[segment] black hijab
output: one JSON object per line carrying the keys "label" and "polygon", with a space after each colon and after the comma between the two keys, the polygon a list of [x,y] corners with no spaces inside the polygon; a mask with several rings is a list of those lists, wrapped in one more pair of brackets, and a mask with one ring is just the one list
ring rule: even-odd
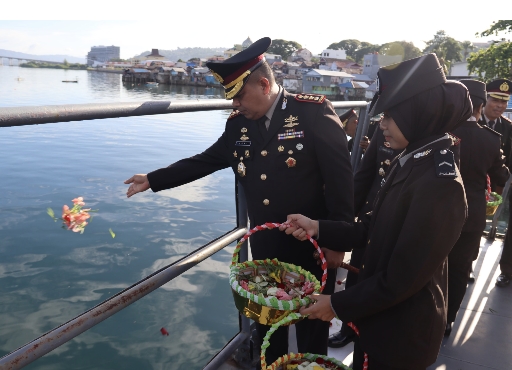
{"label": "black hijab", "polygon": [[454,81],[448,81],[433,88],[418,94],[388,109],[388,112],[410,144],[431,136],[440,135],[452,131],[471,116],[473,109],[467,88],[461,83]]}

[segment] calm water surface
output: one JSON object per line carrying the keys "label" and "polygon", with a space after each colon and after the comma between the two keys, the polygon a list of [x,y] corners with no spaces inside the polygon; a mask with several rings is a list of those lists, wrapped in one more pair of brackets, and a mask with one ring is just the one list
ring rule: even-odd
{"label": "calm water surface", "polygon": [[[228,169],[175,189],[156,193],[150,191],[127,200],[125,180],[135,173],[145,173],[204,150],[222,134],[229,111],[215,111],[26,126],[0,129],[0,316],[0,357],[77,315],[160,268],[171,263],[236,226],[233,173]],[[200,369],[238,330],[238,321],[228,282],[228,265],[233,247],[228,247],[178,278],[32,364],[26,369]],[[0,66],[0,107],[154,100],[188,100],[222,98],[218,89],[159,86],[155,88],[122,85],[121,75],[95,72],[51,70]],[[78,196],[83,196],[87,205],[98,211],[82,235],[63,229],[46,214],[48,206],[59,216],[62,206]],[[160,327],[165,327],[171,335],[161,336]],[[77,77],[80,83],[61,83]],[[115,239],[110,236],[109,227],[116,233]]]}

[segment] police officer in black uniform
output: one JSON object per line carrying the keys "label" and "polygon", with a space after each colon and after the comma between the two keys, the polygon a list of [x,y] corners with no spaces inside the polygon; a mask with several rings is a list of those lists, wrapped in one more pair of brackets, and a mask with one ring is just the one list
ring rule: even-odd
{"label": "police officer in black uniform", "polygon": [[[484,123],[493,128],[502,135],[502,147],[506,160],[506,165],[510,168],[512,144],[512,122],[503,115],[512,92],[512,81],[505,79],[497,79],[487,84],[487,103],[480,123]],[[510,218],[500,261],[500,266],[501,272],[496,281],[496,286],[501,287],[505,287],[509,285],[512,278],[512,234]],[[512,198],[509,191],[509,205],[512,206]],[[491,183],[493,191],[495,185]]]}
{"label": "police officer in black uniform", "polygon": [[500,148],[500,139],[501,135],[487,126],[481,126],[477,123],[486,102],[486,85],[479,81],[467,79],[458,81],[465,85],[468,89],[473,106],[473,115],[452,133],[461,139],[460,148],[460,170],[464,185],[468,207],[468,215],[460,236],[450,253],[448,259],[448,309],[445,336],[449,336],[459,308],[465,294],[468,277],[472,262],[477,257],[481,239],[486,223],[486,200],[485,193],[488,174],[498,193],[500,194],[508,178],[508,170],[504,163],[505,159]]}
{"label": "police officer in black uniform", "polygon": [[[359,167],[354,177],[354,205],[355,215],[360,219],[372,210],[375,198],[389,169],[392,161],[403,150],[393,150],[385,139],[382,130],[372,133],[372,139],[362,159]],[[329,347],[336,348],[343,347],[353,341],[356,335],[354,331],[344,322],[341,327],[340,331],[330,336],[328,343]],[[350,265],[360,269],[365,250],[365,248],[353,248],[350,259]],[[345,285],[345,290],[356,284],[358,277],[357,273],[348,271]],[[378,116],[378,120],[372,122],[380,122],[381,116]]]}
{"label": "police officer in black uniform", "polygon": [[350,140],[348,142],[348,148],[349,152],[352,152],[354,139],[358,123],[358,117],[356,113],[353,109],[350,109],[338,117],[340,118],[340,120],[345,131],[347,136],[350,136]]}
{"label": "police officer in black uniform", "polygon": [[510,169],[510,155],[512,144],[512,121],[504,116],[503,115],[512,92],[512,81],[505,79],[498,79],[488,83],[486,86],[487,94],[487,101],[482,114],[479,124],[482,126],[486,125],[502,135],[501,142],[501,147],[506,158],[506,164]]}
{"label": "police officer in black uniform", "polygon": [[[207,63],[208,67],[225,89],[226,99],[232,99],[235,110],[229,117],[224,131],[218,140],[204,152],[144,175],[136,175],[126,181],[130,186],[127,192],[128,197],[150,188],[155,192],[185,184],[224,168],[231,167],[239,185],[243,186],[246,196],[251,227],[268,222],[284,222],[288,213],[302,213],[310,217],[353,221],[353,190],[352,173],[346,137],[338,117],[329,101],[322,95],[302,94],[292,95],[276,84],[272,72],[263,55],[272,42],[268,37],[254,42],[250,47],[221,63]],[[300,266],[321,278],[322,271],[313,257],[313,249],[310,243],[303,243],[275,229],[253,234],[250,239],[252,258],[258,260],[273,258]],[[296,324],[298,351],[326,355],[329,324],[318,320],[304,320]],[[267,363],[271,363],[288,351],[288,327],[282,327],[273,334],[271,344],[267,351]],[[334,291],[335,269],[330,269],[324,293],[329,294]],[[260,342],[269,327],[257,324]]]}

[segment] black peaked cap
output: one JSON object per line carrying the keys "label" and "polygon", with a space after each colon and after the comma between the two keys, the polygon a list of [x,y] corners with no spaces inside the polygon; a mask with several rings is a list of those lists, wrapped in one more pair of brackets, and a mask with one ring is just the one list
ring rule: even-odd
{"label": "black peaked cap", "polygon": [[471,97],[476,97],[481,99],[485,102],[487,98],[486,86],[483,82],[472,79],[462,79],[458,81],[467,87],[467,88]]}
{"label": "black peaked cap", "polygon": [[211,62],[205,63],[216,79],[222,84],[225,89],[226,98],[231,99],[241,91],[251,72],[258,68],[264,61],[263,55],[271,44],[271,39],[267,36],[256,41],[246,49],[240,52],[220,63]]}
{"label": "black peaked cap", "polygon": [[380,68],[378,72],[379,89],[377,98],[372,107],[371,115],[376,115],[383,112],[396,105],[422,92],[426,91],[446,82],[446,78],[442,68],[435,54],[431,53],[420,57],[411,59],[400,63],[394,64]]}

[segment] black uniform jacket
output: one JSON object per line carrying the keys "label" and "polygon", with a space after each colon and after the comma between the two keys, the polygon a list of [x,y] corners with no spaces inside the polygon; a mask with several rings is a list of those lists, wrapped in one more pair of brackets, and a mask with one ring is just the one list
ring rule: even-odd
{"label": "black uniform jacket", "polygon": [[381,186],[382,181],[389,170],[391,161],[403,150],[394,150],[385,145],[385,139],[382,130],[378,129],[374,134],[357,170],[354,176],[354,208],[356,215],[370,212],[373,208],[373,202]]}
{"label": "black uniform jacket", "polygon": [[[268,131],[261,130],[257,122],[246,119],[243,115],[232,114],[221,137],[204,152],[148,174],[148,178],[153,192],[174,187],[190,182],[224,168],[231,167],[237,179],[243,186],[246,196],[251,227],[268,222],[285,222],[288,214],[299,213],[315,219],[323,219],[353,221],[353,180],[346,135],[330,102],[326,100],[321,103],[297,101],[295,96],[283,91],[272,117]],[[257,232],[250,239],[253,259],[277,258],[281,261],[298,265],[321,277],[321,270],[313,256],[314,248],[312,244],[299,241],[292,236],[276,229]],[[239,172],[239,166],[245,167],[245,175]]]}
{"label": "black uniform jacket", "polygon": [[457,128],[453,133],[461,139],[460,148],[460,170],[464,185],[468,207],[468,217],[463,229],[464,232],[483,232],[486,222],[486,206],[485,191],[487,187],[486,175],[488,174],[491,180],[491,184],[503,187],[508,179],[508,170],[504,163],[505,159],[500,148],[500,139],[501,135],[486,126],[482,127],[475,121],[467,121]]}
{"label": "black uniform jacket", "polygon": [[[502,116],[497,119],[494,128],[495,131],[502,135],[501,140],[501,148],[506,159],[505,163],[510,169],[510,164],[512,145],[512,121],[502,115]],[[478,123],[483,126],[488,126],[488,122],[483,114]]]}
{"label": "black uniform jacket", "polygon": [[[360,331],[361,348],[368,353],[370,364],[372,356],[392,367],[411,369],[425,368],[436,360],[443,336],[446,322],[447,284],[447,256],[460,235],[466,216],[467,209],[462,179],[456,165],[450,166],[453,176],[437,177],[436,152],[449,149],[453,139],[443,139],[420,149],[417,157],[411,156],[394,175],[396,160],[391,164],[392,168],[377,198],[370,223],[365,255],[357,284],[331,296],[331,302],[339,318],[345,322],[353,321]],[[351,225],[342,222],[320,221],[320,235],[319,242],[328,248],[336,246],[347,249],[346,243],[358,243],[357,235],[363,235],[362,222]]]}

